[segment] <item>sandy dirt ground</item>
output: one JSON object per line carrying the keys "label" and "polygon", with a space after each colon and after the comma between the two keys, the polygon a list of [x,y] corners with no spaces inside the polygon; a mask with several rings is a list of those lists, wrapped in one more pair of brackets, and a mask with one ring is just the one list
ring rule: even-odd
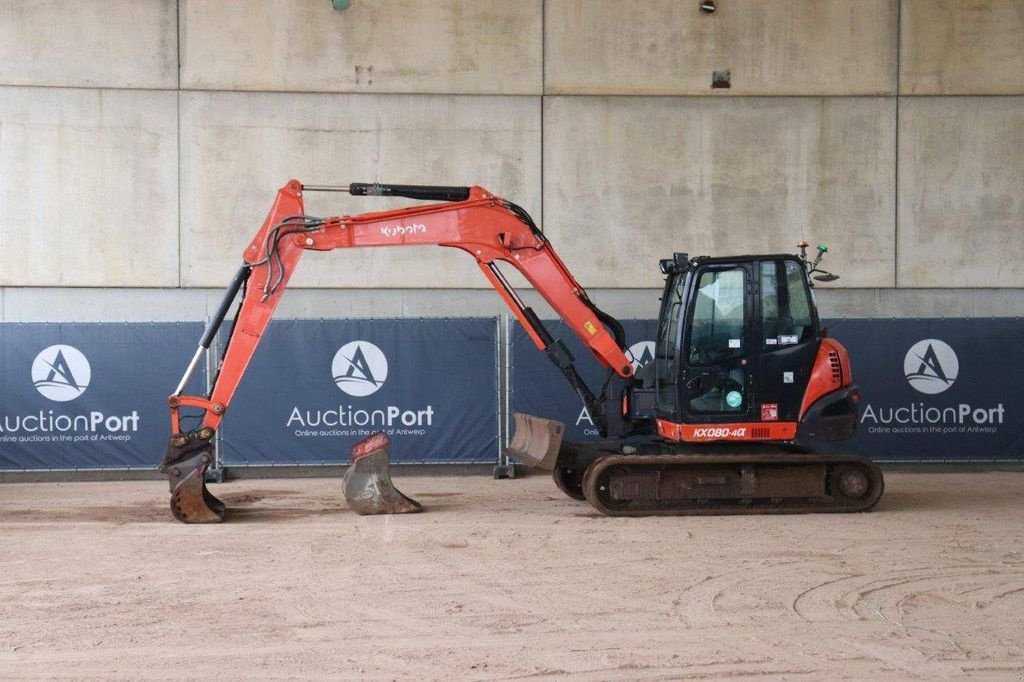
{"label": "sandy dirt ground", "polygon": [[425,504],[427,513],[395,517],[360,517],[346,510],[337,479],[240,480],[213,487],[233,510],[228,524],[186,527],[170,519],[164,483],[0,484],[0,678],[241,678],[504,679],[563,677],[586,680],[852,677],[857,679],[970,677],[1022,679],[1024,668],[1024,474],[982,474],[888,474],[888,491],[875,513],[830,516],[613,519],[599,516],[588,507],[560,495],[546,476],[500,482],[480,477],[400,477],[399,487]]}

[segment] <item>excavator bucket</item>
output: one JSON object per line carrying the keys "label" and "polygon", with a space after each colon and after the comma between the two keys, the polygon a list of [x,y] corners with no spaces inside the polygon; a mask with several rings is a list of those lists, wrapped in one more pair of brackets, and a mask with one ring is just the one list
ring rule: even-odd
{"label": "excavator bucket", "polygon": [[524,465],[550,471],[554,470],[564,433],[564,424],[559,421],[514,412],[514,432],[506,451],[507,456]]}
{"label": "excavator bucket", "polygon": [[357,443],[351,448],[351,463],[343,479],[343,487],[344,495],[351,509],[361,515],[412,513],[423,511],[422,505],[398,491],[390,479],[388,448],[391,440],[382,432],[378,432]]}
{"label": "excavator bucket", "polygon": [[172,436],[167,453],[159,469],[168,475],[171,494],[170,504],[172,513],[179,521],[186,523],[217,523],[223,521],[226,515],[225,504],[206,489],[205,473],[214,460],[212,440],[214,430],[205,428],[196,433],[188,434],[177,434]]}

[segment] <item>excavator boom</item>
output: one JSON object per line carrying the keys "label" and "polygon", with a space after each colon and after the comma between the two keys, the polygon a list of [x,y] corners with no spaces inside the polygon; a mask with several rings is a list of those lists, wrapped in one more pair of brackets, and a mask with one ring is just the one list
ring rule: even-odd
{"label": "excavator boom", "polygon": [[[435,245],[457,248],[470,255],[528,333],[531,340],[552,359],[589,410],[601,420],[603,400],[583,381],[565,344],[553,338],[534,311],[524,303],[498,267],[501,262],[517,269],[592,352],[597,361],[620,381],[607,384],[621,387],[632,377],[632,366],[624,351],[624,336],[620,324],[593,304],[525,210],[480,187],[442,187],[354,183],[347,186],[306,186],[294,179],[279,190],[269,214],[243,254],[243,260],[217,312],[206,329],[190,365],[169,400],[172,434],[161,468],[170,476],[174,516],[185,522],[216,522],[224,518],[224,507],[201,483],[212,460],[212,440],[304,250],[326,251],[345,248],[416,245]],[[437,202],[404,209],[320,218],[304,214],[303,191],[344,191],[354,195],[399,196]],[[521,462],[552,468],[561,442],[562,424],[530,415],[516,415],[517,430],[507,452]],[[185,386],[241,290],[242,300],[210,396],[182,395]],[[183,433],[180,411],[183,407],[203,410],[201,427]]]}

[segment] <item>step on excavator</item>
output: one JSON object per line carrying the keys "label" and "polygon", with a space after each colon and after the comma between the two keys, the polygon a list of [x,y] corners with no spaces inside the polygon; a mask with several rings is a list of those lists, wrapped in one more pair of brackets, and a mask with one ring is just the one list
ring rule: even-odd
{"label": "step on excavator", "polygon": [[[354,183],[344,186],[305,185],[293,179],[280,189],[264,223],[243,252],[243,261],[169,402],[172,434],[160,469],[169,476],[173,516],[186,523],[220,522],[226,517],[225,505],[206,488],[206,472],[214,461],[214,436],[302,253],[308,250],[431,244],[459,249],[469,254],[524,328],[530,339],[558,368],[600,429],[601,440],[582,443],[563,442],[564,424],[555,420],[517,413],[507,453],[517,463],[551,471],[558,489],[610,516],[835,512],[867,511],[877,503],[885,487],[879,467],[861,456],[815,453],[819,444],[848,439],[856,429],[860,392],[853,382],[847,350],[820,326],[813,294],[813,282],[838,279],[819,267],[826,248],[821,245],[812,261],[801,241],[799,253],[692,258],[681,252],[659,262],[665,278],[653,361],[634,373],[621,324],[594,304],[525,210],[483,188]],[[423,508],[395,488],[388,473],[388,437],[380,432],[354,445],[342,488],[351,508],[361,514],[416,512]],[[526,305],[500,270],[499,264],[517,269],[608,372],[598,391],[585,383],[566,344],[552,336],[533,309]],[[403,209],[319,218],[304,213],[303,194],[316,191],[343,192],[358,196],[404,197],[429,202]],[[209,396],[191,396],[182,392],[240,292],[240,301]],[[199,418],[197,429],[183,430],[183,416]]]}

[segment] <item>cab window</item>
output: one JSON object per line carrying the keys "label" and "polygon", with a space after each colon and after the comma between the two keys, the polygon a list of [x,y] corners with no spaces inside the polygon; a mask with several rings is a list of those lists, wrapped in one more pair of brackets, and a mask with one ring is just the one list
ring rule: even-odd
{"label": "cab window", "polygon": [[740,268],[705,270],[699,277],[693,311],[688,350],[688,359],[691,366],[719,364],[745,356],[743,345],[745,312],[745,272]]}
{"label": "cab window", "polygon": [[760,287],[762,326],[763,333],[762,348],[769,350],[796,344],[814,338],[814,326],[808,289],[801,266],[793,260],[761,262],[760,273]]}
{"label": "cab window", "polygon": [[678,320],[682,308],[683,294],[685,278],[676,274],[675,279],[670,288],[663,315],[663,322],[659,328],[658,349],[658,356],[666,358],[675,358],[676,350],[675,346]]}
{"label": "cab window", "polygon": [[682,275],[677,274],[667,290],[667,296],[665,301],[658,333],[656,353],[656,378],[658,409],[669,412],[675,409],[676,401],[675,393],[676,379],[675,374],[676,342],[679,318],[683,309],[683,294],[686,278]]}

